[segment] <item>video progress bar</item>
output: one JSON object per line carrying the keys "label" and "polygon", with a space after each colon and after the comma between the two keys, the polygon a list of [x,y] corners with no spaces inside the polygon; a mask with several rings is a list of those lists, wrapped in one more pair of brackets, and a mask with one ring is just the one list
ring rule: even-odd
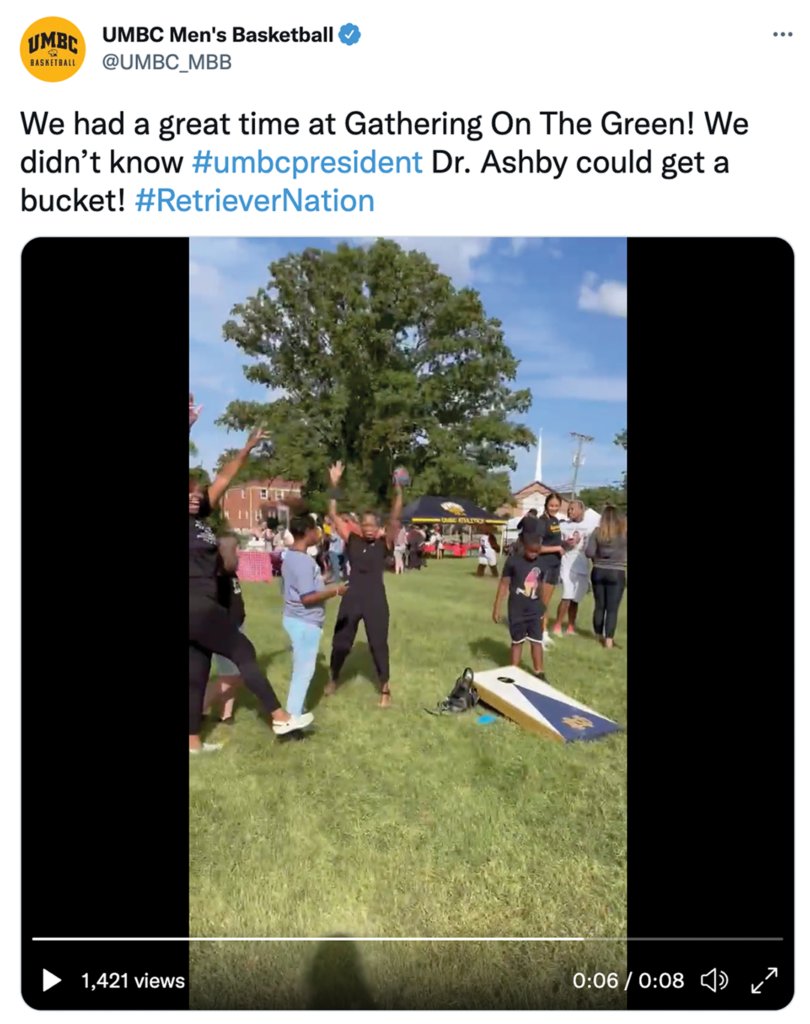
{"label": "video progress bar", "polygon": [[777,942],[784,941],[783,937],[575,937],[425,937],[371,937],[349,936],[295,937],[183,937],[34,937],[30,941],[39,942],[241,942],[323,942],[327,941],[366,942],[617,942],[621,943],[632,942]]}

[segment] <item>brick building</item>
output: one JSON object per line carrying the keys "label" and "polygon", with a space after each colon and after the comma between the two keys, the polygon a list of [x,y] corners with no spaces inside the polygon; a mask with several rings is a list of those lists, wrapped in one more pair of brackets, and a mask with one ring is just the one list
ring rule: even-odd
{"label": "brick building", "polygon": [[228,488],[223,498],[222,509],[232,530],[248,531],[261,527],[270,517],[286,523],[289,519],[289,506],[301,497],[301,483],[277,478],[260,481],[254,480]]}
{"label": "brick building", "polygon": [[[552,493],[555,489],[539,481],[534,481],[514,493],[512,500],[512,504],[503,506],[497,510],[498,514],[508,515],[512,517],[525,515],[532,508],[537,509],[538,513],[542,514],[545,501],[548,494]],[[560,514],[566,517],[569,501],[563,497]]]}

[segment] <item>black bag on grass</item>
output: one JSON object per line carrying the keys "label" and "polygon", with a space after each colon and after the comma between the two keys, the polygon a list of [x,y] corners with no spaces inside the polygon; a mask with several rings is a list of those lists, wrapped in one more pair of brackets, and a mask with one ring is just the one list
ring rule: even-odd
{"label": "black bag on grass", "polygon": [[470,668],[465,668],[448,697],[438,705],[435,711],[428,710],[433,714],[449,713],[454,714],[463,713],[479,703],[479,696],[473,684],[474,674]]}

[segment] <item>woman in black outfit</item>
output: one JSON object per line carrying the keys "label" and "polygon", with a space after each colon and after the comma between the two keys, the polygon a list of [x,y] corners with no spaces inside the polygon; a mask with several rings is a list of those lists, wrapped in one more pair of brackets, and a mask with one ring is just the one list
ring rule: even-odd
{"label": "woman in black outfit", "polygon": [[572,545],[562,538],[559,521],[557,514],[560,510],[562,502],[561,496],[554,491],[546,496],[543,515],[535,520],[542,539],[539,561],[543,572],[542,595],[544,610],[542,623],[544,647],[552,644],[547,628],[549,607],[552,599],[555,586],[559,583],[562,558],[565,548]]}
{"label": "woman in black outfit", "polygon": [[[384,583],[385,562],[388,551],[392,550],[399,530],[402,504],[402,487],[395,483],[395,501],[386,529],[382,532],[376,512],[366,512],[361,516],[359,534],[337,512],[335,497],[330,497],[329,514],[332,527],[344,541],[351,566],[351,573],[348,590],[341,600],[334,632],[331,659],[331,678],[325,689],[325,694],[333,694],[337,688],[340,671],[353,645],[360,621],[364,623],[368,642],[380,683],[380,707],[387,708],[391,702],[388,640],[389,612]],[[333,490],[338,486],[343,470],[343,464],[339,462],[330,468],[330,478]]]}
{"label": "woman in black outfit", "polygon": [[[246,686],[255,694],[272,723],[273,730],[278,736],[302,728],[313,721],[313,715],[291,716],[282,709],[274,692],[257,662],[255,649],[250,641],[240,630],[219,600],[218,583],[218,549],[217,538],[206,520],[238,472],[246,462],[250,453],[265,437],[262,431],[255,430],[238,456],[223,468],[209,488],[205,489],[196,478],[189,476],[189,749],[193,754],[205,749],[200,741],[199,732],[203,705],[213,654],[221,655],[235,664]],[[189,430],[197,420],[200,410],[195,408],[190,394],[189,413]]]}
{"label": "woman in black outfit", "polygon": [[626,583],[627,547],[627,521],[620,516],[615,506],[607,504],[602,513],[600,525],[590,536],[585,551],[586,556],[594,562],[591,579],[595,603],[593,619],[593,629],[600,641],[608,649],[613,647],[619,609]]}
{"label": "woman in black outfit", "polygon": [[[218,538],[218,592],[219,602],[228,612],[231,619],[240,631],[244,633],[245,607],[238,575],[238,538],[229,533]],[[216,703],[220,706],[220,724],[234,725],[234,710],[236,693],[241,683],[238,667],[220,656],[215,656],[213,663],[215,678],[209,678],[203,706],[203,719]]]}

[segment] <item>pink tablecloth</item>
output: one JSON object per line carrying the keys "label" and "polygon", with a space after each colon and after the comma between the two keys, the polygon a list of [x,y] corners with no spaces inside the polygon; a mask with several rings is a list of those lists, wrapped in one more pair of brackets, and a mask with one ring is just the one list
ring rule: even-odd
{"label": "pink tablecloth", "polygon": [[248,582],[255,581],[270,581],[272,577],[272,565],[270,552],[243,550],[238,553],[238,579]]}

